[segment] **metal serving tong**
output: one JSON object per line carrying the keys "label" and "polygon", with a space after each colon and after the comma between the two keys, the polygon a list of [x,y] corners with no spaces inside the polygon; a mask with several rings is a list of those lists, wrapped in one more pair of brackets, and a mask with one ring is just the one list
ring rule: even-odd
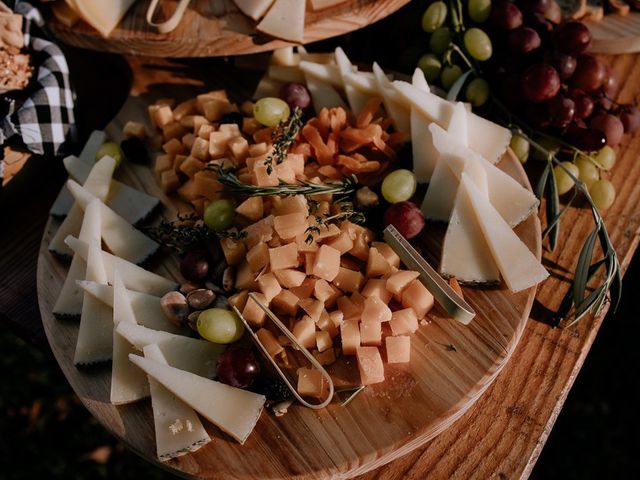
{"label": "metal serving tong", "polygon": [[315,358],[298,340],[293,334],[278,318],[271,310],[258,299],[254,293],[249,293],[249,297],[264,311],[269,318],[278,328],[307,359],[311,363],[313,367],[320,371],[322,375],[327,382],[329,390],[328,396],[321,404],[312,404],[303,399],[298,393],[296,389],[290,382],[286,375],[268,352],[239,310],[234,305],[232,308],[244,324],[246,329],[250,334],[254,342],[276,370],[278,374],[285,383],[287,387],[298,401],[303,405],[312,409],[321,409],[326,407],[332,401],[334,394],[334,384],[329,374],[320,364]]}
{"label": "metal serving tong", "polygon": [[383,232],[384,239],[400,258],[406,267],[416,271],[420,273],[420,279],[432,294],[445,311],[455,319],[463,324],[467,325],[475,317],[476,313],[449,285],[428,263],[397,230],[393,225],[389,225]]}

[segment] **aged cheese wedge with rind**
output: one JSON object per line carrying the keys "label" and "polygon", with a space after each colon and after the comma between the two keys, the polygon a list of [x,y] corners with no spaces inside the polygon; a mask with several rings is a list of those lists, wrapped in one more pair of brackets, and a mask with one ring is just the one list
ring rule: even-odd
{"label": "aged cheese wedge with rind", "polygon": [[264,407],[265,397],[248,391],[236,388],[148,359],[135,355],[129,355],[130,360],[179,398],[207,419],[241,443],[244,443],[256,424]]}
{"label": "aged cheese wedge with rind", "polygon": [[[179,287],[178,283],[155,273],[149,271],[133,263],[116,256],[108,252],[102,251],[102,256],[109,283],[113,283],[113,274],[116,269],[121,272],[126,288],[151,295],[157,296],[161,296],[170,291],[175,290]],[[86,261],[88,253],[88,243],[69,235],[65,241],[73,251]]]}
{"label": "aged cheese wedge with rind", "polygon": [[269,8],[273,4],[274,0],[233,0],[236,5],[243,13],[251,18],[256,21],[263,17]]}
{"label": "aged cheese wedge with rind", "polygon": [[447,131],[457,142],[466,147],[468,146],[468,130],[467,111],[463,102],[456,102],[455,104],[453,113],[447,127]]}
{"label": "aged cheese wedge with rind", "polygon": [[293,42],[302,43],[304,36],[304,23],[305,17],[306,1],[294,0],[276,0],[260,23],[256,26],[256,30],[272,36]]}
{"label": "aged cheese wedge with rind", "polygon": [[427,81],[423,71],[419,68],[416,68],[412,76],[412,85],[418,89],[425,92],[430,92],[430,88]]}
{"label": "aged cheese wedge with rind", "polygon": [[[463,188],[458,188],[454,207],[443,243],[440,273],[447,277],[454,277],[461,283],[473,284],[498,283],[500,279],[500,273],[492,255],[471,205],[467,190]],[[486,197],[488,188],[486,176],[481,178],[485,171],[479,170],[473,183],[479,184],[479,189]]]}
{"label": "aged cheese wedge with rind", "polygon": [[[85,292],[83,298],[83,302],[80,322],[74,357],[74,365],[86,365],[112,359],[113,343],[113,309]],[[106,283],[107,279],[106,274],[100,253],[99,239],[94,239],[89,244],[86,272],[85,276],[87,280],[99,283]],[[85,218],[89,221],[101,223],[101,212],[99,200],[94,200],[87,206]]]}
{"label": "aged cheese wedge with rind", "polygon": [[[112,404],[119,405],[138,401],[149,396],[149,385],[145,374],[138,368],[131,364],[128,358],[129,353],[136,353],[135,348],[113,328],[113,352],[110,399]],[[136,321],[130,301],[129,296],[118,271],[114,273],[113,292],[113,319],[114,327],[121,323],[136,325]]]}
{"label": "aged cheese wedge with rind", "polygon": [[428,127],[432,122],[417,109],[412,106],[410,119],[411,123],[411,137],[413,165],[413,170],[419,183],[429,183],[434,174],[439,156],[439,152],[434,148],[431,132]]}
{"label": "aged cheese wedge with rind", "polygon": [[347,109],[347,105],[334,87],[310,75],[305,75],[305,81],[311,95],[315,111],[318,112],[323,108],[341,107]]}
{"label": "aged cheese wedge with rind", "polygon": [[171,338],[176,335],[165,331],[151,329],[142,325],[136,324],[121,323],[116,328],[117,332],[123,336],[133,347],[141,352],[146,345],[159,343],[165,340]]}
{"label": "aged cheese wedge with rind", "polygon": [[[179,456],[196,451],[211,440],[196,412],[152,377],[148,377],[154,421],[157,455],[160,461],[166,461]],[[144,348],[144,357],[162,364],[168,363],[157,345],[151,344]]]}
{"label": "aged cheese wedge with rind", "polygon": [[[58,228],[49,245],[49,251],[63,258],[71,257],[72,253],[64,242],[64,239],[69,235],[78,236],[84,213],[84,208],[76,201],[67,216]],[[109,187],[116,164],[114,159],[108,156],[95,163],[89,174],[84,181],[86,191],[95,197],[103,201],[105,200],[109,192]]]}
{"label": "aged cheese wedge with rind", "polygon": [[[105,203],[112,209],[126,220],[133,225],[140,223],[147,219],[160,204],[160,200],[156,197],[147,194],[141,191],[131,187],[112,178],[108,195]],[[91,169],[91,165],[84,162],[79,157],[69,156],[63,160],[66,169],[71,178],[82,184],[86,179]]]}
{"label": "aged cheese wedge with rind", "polygon": [[386,76],[378,64],[374,62],[373,67],[374,76],[377,83],[379,93],[382,97],[385,108],[392,120],[396,129],[409,137],[411,134],[411,127],[410,106],[408,107],[399,101],[397,94],[390,81]]}
{"label": "aged cheese wedge with rind", "polygon": [[[137,264],[143,263],[156,253],[159,247],[159,244],[136,229],[120,216],[103,203],[101,203],[102,229],[102,237],[109,250],[115,255]],[[81,208],[85,207],[91,200],[95,198],[91,193],[72,180],[67,180],[67,186]]]}
{"label": "aged cheese wedge with rind", "polygon": [[135,0],[111,0],[107,2],[103,0],[75,0],[74,3],[76,7],[77,11],[86,22],[100,32],[104,37],[108,37],[112,31],[122,19]]}
{"label": "aged cheese wedge with rind", "polygon": [[[167,320],[160,306],[160,297],[158,297],[139,292],[128,290],[130,303],[137,323],[152,329],[166,331],[172,333],[180,333],[185,331]],[[103,283],[88,281],[79,281],[78,284],[82,289],[110,307],[113,307],[113,287]]]}
{"label": "aged cheese wedge with rind", "polygon": [[323,82],[338,88],[343,88],[343,83],[338,65],[332,64],[322,64],[303,60],[299,62],[298,68],[302,71],[304,75],[313,77]]}
{"label": "aged cheese wedge with rind", "polygon": [[484,237],[503,278],[510,291],[518,292],[534,286],[548,277],[548,273],[525,244],[520,240],[511,227],[491,204],[486,197],[467,175],[463,172],[460,186],[466,190],[472,209],[483,233]]}
{"label": "aged cheese wedge with rind", "polygon": [[335,57],[339,72],[342,85],[344,89],[350,108],[355,115],[358,115],[362,110],[371,97],[371,95],[360,90],[346,80],[347,75],[354,72],[355,68],[341,47],[337,47],[335,51]]}

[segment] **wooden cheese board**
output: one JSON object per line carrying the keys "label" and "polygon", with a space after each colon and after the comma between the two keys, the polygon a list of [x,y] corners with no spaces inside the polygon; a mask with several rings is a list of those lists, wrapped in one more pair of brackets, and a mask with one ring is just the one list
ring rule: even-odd
{"label": "wooden cheese board", "polygon": [[605,15],[601,20],[586,22],[592,34],[592,41],[590,49],[591,53],[604,54],[613,54],[634,53],[640,51],[640,12],[631,12],[625,15],[614,14]]}
{"label": "wooden cheese board", "polygon": [[[161,465],[188,478],[244,479],[255,478],[351,478],[389,462],[420,446],[452,425],[485,391],[509,359],[519,341],[530,313],[536,291],[534,287],[514,295],[503,286],[464,289],[465,298],[478,314],[469,326],[464,326],[447,317],[438,307],[433,310],[427,324],[421,326],[412,342],[411,363],[398,366],[386,365],[386,382],[369,386],[344,408],[336,401],[320,412],[294,405],[285,416],[279,418],[264,411],[255,430],[243,446],[207,423],[207,428],[213,441],[195,453],[176,458]],[[39,305],[46,334],[53,352],[69,382],[86,407],[108,430],[149,461],[157,462],[151,408],[149,401],[117,407],[110,403],[110,364],[80,370],[73,365],[73,358],[78,328],[78,322],[56,320],[52,314],[52,308],[65,278],[68,266],[50,254],[47,246],[59,223],[52,218],[48,223],[41,243],[37,276]],[[175,205],[159,189],[152,169],[143,165],[125,163],[118,174],[121,180],[160,198],[165,207],[164,216],[174,219]],[[148,91],[132,95],[106,130],[109,137],[116,141],[121,140],[123,127],[127,120],[144,121],[151,132],[147,119]],[[415,243],[432,265],[437,265],[444,230],[442,226],[430,225]],[[514,230],[537,257],[541,256],[540,221],[533,215]],[[507,152],[498,166],[530,189],[526,174],[513,154]],[[195,94],[198,87],[164,83],[157,86],[154,96],[180,96],[177,92]],[[177,278],[177,260],[166,256],[149,267],[163,275]]]}
{"label": "wooden cheese board", "polygon": [[[257,34],[254,21],[240,12],[231,0],[207,1],[195,0],[190,5],[177,28],[166,34],[160,33],[148,24],[145,18],[149,2],[139,1],[133,5],[122,21],[109,37],[105,38],[86,23],[80,22],[69,28],[52,17],[48,24],[55,36],[65,43],[79,47],[102,51],[158,57],[202,57],[236,55],[270,51],[290,44],[288,42]],[[407,4],[410,0],[349,0],[338,5],[318,11],[308,8],[305,18],[304,44],[344,34],[359,29],[384,18]],[[175,10],[175,2],[162,2],[161,8],[165,8],[168,16]]]}

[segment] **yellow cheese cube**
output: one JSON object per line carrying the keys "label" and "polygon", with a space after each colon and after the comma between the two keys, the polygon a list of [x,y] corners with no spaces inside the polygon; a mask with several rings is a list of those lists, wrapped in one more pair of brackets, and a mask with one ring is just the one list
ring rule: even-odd
{"label": "yellow cheese cube", "polygon": [[299,306],[303,309],[314,322],[318,322],[324,310],[324,304],[320,301],[309,298],[302,298],[299,302]]}
{"label": "yellow cheese cube", "polygon": [[125,138],[129,138],[136,137],[142,139],[146,138],[146,130],[144,124],[137,122],[132,121],[128,121],[125,125],[123,129],[123,134]]}
{"label": "yellow cheese cube", "polygon": [[291,213],[274,217],[274,229],[281,239],[287,240],[295,238],[298,235],[302,235],[306,229],[306,214],[300,213]]}
{"label": "yellow cheese cube", "polygon": [[402,293],[403,289],[411,282],[419,277],[419,273],[414,271],[398,271],[387,278],[386,283],[386,289],[394,295],[398,295]]}
{"label": "yellow cheese cube", "polygon": [[361,345],[367,345],[380,346],[382,342],[382,330],[380,322],[363,322],[359,324],[360,331]]}
{"label": "yellow cheese cube", "polygon": [[390,336],[385,339],[387,363],[405,363],[410,361],[410,348],[411,342],[409,336]]}
{"label": "yellow cheese cube", "polygon": [[331,339],[337,336],[339,332],[339,325],[341,324],[336,324],[333,319],[331,315],[324,310],[323,309],[319,320],[316,324],[319,329],[328,333]]}
{"label": "yellow cheese cube", "polygon": [[229,305],[235,306],[241,313],[243,311],[247,302],[248,296],[248,290],[242,290],[228,298]]}
{"label": "yellow cheese cube", "polygon": [[342,292],[323,279],[319,279],[315,284],[314,291],[314,296],[320,301],[324,303],[325,307],[329,308],[333,306],[338,298],[342,295]]}
{"label": "yellow cheese cube", "polygon": [[190,156],[180,164],[179,170],[186,174],[187,176],[192,177],[199,171],[204,170],[205,166],[203,162],[192,156]]}
{"label": "yellow cheese cube", "polygon": [[363,309],[363,307],[355,304],[349,297],[344,296],[337,298],[337,303],[339,310],[343,315],[344,321],[352,320],[356,322],[360,320]]}
{"label": "yellow cheese cube", "polygon": [[243,137],[235,137],[227,142],[226,146],[232,157],[236,162],[239,165],[244,163],[249,155],[249,148],[247,140]]}
{"label": "yellow cheese cube", "polygon": [[424,318],[434,305],[434,297],[420,281],[416,279],[409,283],[406,288],[402,292],[402,306],[409,308],[413,308],[416,313],[417,318],[420,319]]}
{"label": "yellow cheese cube", "polygon": [[369,250],[369,256],[367,260],[367,268],[366,272],[367,277],[378,277],[392,273],[392,267],[385,257],[381,254],[377,248],[371,247]]}
{"label": "yellow cheese cube", "polygon": [[187,133],[186,129],[178,122],[172,122],[162,127],[162,134],[165,140],[169,140],[174,138],[179,139]]}
{"label": "yellow cheese cube", "polygon": [[247,252],[246,259],[252,271],[256,273],[260,271],[269,264],[269,249],[267,244],[262,242],[255,245]]}
{"label": "yellow cheese cube", "polygon": [[257,143],[249,145],[249,156],[255,158],[255,157],[259,157],[263,155],[266,155],[268,151],[268,147],[267,143],[263,142],[259,143]]}
{"label": "yellow cheese cube", "polygon": [[279,247],[269,249],[269,257],[271,269],[272,271],[290,268],[295,268],[299,265],[298,258],[298,249],[296,243],[289,243],[289,244]]}
{"label": "yellow cheese cube", "polygon": [[[400,258],[387,243],[383,242],[372,242],[371,246],[376,248],[386,259],[392,267],[399,268],[400,264]],[[370,242],[374,235],[371,233]]]}
{"label": "yellow cheese cube", "polygon": [[272,204],[272,212],[275,216],[296,213],[301,213],[305,215],[305,219],[304,223],[306,223],[306,216],[308,212],[308,203],[306,197],[303,195],[292,195],[294,196],[282,197],[277,197],[277,203]]}
{"label": "yellow cheese cube", "polygon": [[286,289],[282,289],[279,294],[272,299],[271,305],[273,309],[282,313],[286,314],[290,316],[295,316],[298,310],[299,297],[292,292]]}
{"label": "yellow cheese cube", "polygon": [[162,172],[160,176],[160,185],[162,190],[166,193],[170,193],[180,186],[180,181],[175,171],[171,169],[172,170],[167,170]]}
{"label": "yellow cheese cube", "polygon": [[333,284],[341,290],[345,292],[349,292],[351,293],[360,291],[364,283],[365,278],[361,272],[345,268],[340,266],[338,270],[338,273],[333,280]]}
{"label": "yellow cheese cube", "polygon": [[332,347],[333,345],[332,339],[327,331],[319,331],[315,333],[316,345],[318,352],[322,352]]}
{"label": "yellow cheese cube", "polygon": [[350,232],[342,231],[338,236],[333,238],[327,242],[327,246],[328,245],[335,249],[339,251],[341,255],[342,255],[350,251],[353,247],[354,243],[349,234]]}
{"label": "yellow cheese cube", "polygon": [[325,383],[322,375],[319,370],[311,368],[299,368],[297,372],[298,374],[297,391],[299,395],[321,399],[324,397],[325,387]]}
{"label": "yellow cheese cube", "polygon": [[153,122],[158,128],[162,129],[174,121],[172,111],[170,106],[166,105],[161,105],[153,110]]}
{"label": "yellow cheese cube", "polygon": [[197,99],[190,99],[179,104],[174,108],[173,112],[173,116],[176,121],[180,121],[182,119],[186,116],[191,115],[197,112]]}
{"label": "yellow cheese cube", "polygon": [[236,209],[236,212],[248,219],[253,221],[257,221],[261,219],[264,214],[264,210],[263,201],[262,197],[254,196],[255,197],[250,197],[239,205]]}
{"label": "yellow cheese cube", "polygon": [[377,347],[368,347],[366,346],[357,348],[356,354],[362,385],[367,385],[377,383],[384,381],[384,365],[383,365],[380,353]]}
{"label": "yellow cheese cube", "polygon": [[300,343],[300,344],[306,348],[311,348],[315,346],[315,322],[309,316],[305,316],[296,322],[293,327],[292,332],[293,334]]}
{"label": "yellow cheese cube", "polygon": [[300,298],[309,298],[312,294],[314,290],[316,279],[311,278],[307,277],[299,287],[291,287],[291,291]]}
{"label": "yellow cheese cube", "polygon": [[156,156],[155,161],[155,165],[154,170],[157,175],[160,175],[163,171],[169,170],[173,168],[173,164],[174,156],[172,155],[165,154]]}
{"label": "yellow cheese cube", "polygon": [[387,304],[382,301],[379,297],[373,296],[372,297],[366,298],[364,302],[364,307],[361,318],[363,323],[366,322],[384,322],[392,320],[392,313]]}
{"label": "yellow cheese cube", "polygon": [[335,363],[336,359],[335,348],[330,348],[321,353],[316,350],[312,352],[312,353],[318,362],[319,363],[324,366],[327,366]]}
{"label": "yellow cheese cube", "polygon": [[[256,327],[260,327],[264,325],[265,321],[266,314],[258,304],[250,297],[249,297],[243,310],[242,314],[245,319],[251,326]],[[268,305],[265,298],[263,294],[259,293],[255,293],[256,298],[264,305]]]}
{"label": "yellow cheese cube", "polygon": [[202,113],[208,121],[214,122],[220,120],[226,112],[229,105],[228,101],[219,99],[211,98],[201,104]]}
{"label": "yellow cheese cube", "polygon": [[392,318],[389,323],[394,336],[414,333],[419,327],[418,320],[415,311],[411,308],[408,308],[396,311],[392,313]]}
{"label": "yellow cheese cube", "polygon": [[359,326],[357,321],[345,320],[340,327],[340,331],[342,346],[342,352],[346,355],[354,355],[360,346],[360,333]]}
{"label": "yellow cheese cube", "polygon": [[256,335],[261,343],[266,349],[268,354],[273,358],[284,351],[283,347],[278,341],[274,335],[271,331],[264,328],[260,328],[256,333]]}
{"label": "yellow cheese cube", "polygon": [[316,253],[313,268],[313,274],[318,277],[328,281],[332,281],[338,275],[340,267],[340,252],[337,250],[327,245],[322,245]]}
{"label": "yellow cheese cube", "polygon": [[219,241],[221,246],[226,260],[229,265],[235,265],[239,263],[244,259],[246,252],[246,247],[244,242],[230,238],[224,238]]}
{"label": "yellow cheese cube", "polygon": [[206,123],[199,125],[201,126],[197,129],[196,129],[194,124],[194,130],[199,138],[201,138],[207,141],[211,140],[210,139],[210,136],[214,131],[215,130],[213,125]]}
{"label": "yellow cheese cube", "polygon": [[305,273],[297,270],[291,269],[284,269],[282,270],[277,270],[273,272],[278,280],[280,284],[283,288],[289,288],[298,287],[302,284],[306,277]]}
{"label": "yellow cheese cube", "polygon": [[236,289],[247,290],[257,290],[256,275],[252,270],[246,261],[243,261],[237,266],[235,280],[235,285]]}
{"label": "yellow cheese cube", "polygon": [[267,273],[260,276],[257,281],[260,289],[264,295],[268,303],[281,292],[282,288],[273,273]]}
{"label": "yellow cheese cube", "polygon": [[366,284],[361,293],[365,298],[369,298],[375,296],[381,299],[383,303],[388,304],[392,298],[392,294],[386,289],[386,280],[382,279],[369,279]]}

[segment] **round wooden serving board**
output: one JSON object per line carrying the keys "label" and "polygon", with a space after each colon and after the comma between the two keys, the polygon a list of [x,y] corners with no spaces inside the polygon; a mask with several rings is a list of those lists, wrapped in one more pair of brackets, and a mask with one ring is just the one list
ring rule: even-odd
{"label": "round wooden serving board", "polygon": [[[464,326],[449,318],[436,306],[430,315],[430,323],[423,325],[412,337],[411,363],[385,366],[386,382],[366,387],[351,403],[343,408],[336,399],[327,409],[315,411],[294,404],[285,416],[278,418],[265,411],[245,444],[241,445],[208,423],[207,427],[213,441],[196,452],[167,462],[164,466],[186,477],[230,479],[350,478],[398,458],[428,441],[447,428],[467,410],[491,383],[510,357],[521,336],[535,297],[535,288],[513,295],[503,285],[490,288],[464,288],[465,298],[478,314],[469,326]],[[78,328],[77,322],[55,320],[52,309],[69,267],[50,254],[47,247],[58,222],[50,220],[41,243],[37,274],[39,304],[46,333],[54,354],[68,380],[86,407],[106,428],[146,459],[157,463],[151,407],[148,400],[132,405],[116,407],[110,404],[110,365],[83,369],[75,368],[73,358]],[[159,189],[151,168],[126,162],[118,173],[123,181],[159,197],[166,206],[164,215],[170,218],[175,214],[171,202]],[[116,141],[120,141],[122,128],[127,120],[147,121],[147,100],[132,95],[107,129],[108,135]],[[417,244],[431,264],[437,265],[443,230],[441,226],[429,225]],[[537,216],[533,215],[515,230],[539,259],[541,254],[540,224]],[[499,166],[530,189],[526,174],[513,154],[505,156]],[[166,258],[153,269],[164,275],[176,275],[175,258]]]}
{"label": "round wooden serving board", "polygon": [[631,12],[625,15],[615,14],[605,15],[600,21],[588,21],[586,23],[592,34],[592,41],[589,52],[601,54],[612,54],[635,53],[640,51],[640,12]]}
{"label": "round wooden serving board", "polygon": [[[67,27],[52,17],[48,25],[55,36],[64,42],[74,46],[102,51],[160,57],[202,57],[236,55],[269,51],[291,44],[262,34],[255,30],[255,22],[240,12],[231,0],[216,0],[223,14],[215,17],[216,9],[211,0],[193,0],[177,28],[171,32],[162,34],[146,23],[146,13],[149,1],[137,1],[109,37],[105,38],[82,20],[72,27]],[[354,31],[382,19],[407,4],[410,0],[348,0],[342,4],[315,12],[308,4],[305,19],[304,44],[310,43]],[[176,6],[165,0],[162,5],[170,16]]]}

